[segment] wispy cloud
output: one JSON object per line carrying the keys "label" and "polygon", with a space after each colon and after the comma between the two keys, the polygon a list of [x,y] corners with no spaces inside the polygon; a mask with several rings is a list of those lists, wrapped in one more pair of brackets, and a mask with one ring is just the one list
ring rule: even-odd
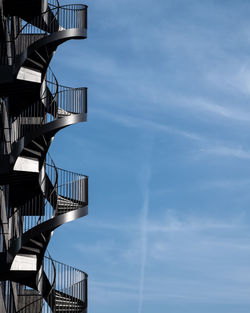
{"label": "wispy cloud", "polygon": [[[133,237],[139,237],[140,232],[154,233],[160,236],[161,233],[172,233],[185,232],[202,231],[231,230],[240,230],[243,226],[242,222],[244,219],[244,217],[240,216],[232,220],[224,221],[206,217],[207,218],[200,218],[192,216],[186,216],[182,220],[174,215],[175,210],[169,209],[165,209],[166,214],[164,216],[151,218],[150,223],[141,223],[144,221],[145,215],[142,214],[141,218],[137,223],[134,218],[131,220],[124,220],[121,222],[115,221],[117,222],[113,223],[103,220],[101,221],[89,219],[85,226],[87,228],[106,230],[118,232],[126,234],[133,234]],[[102,249],[98,243],[94,249],[94,251],[101,251]],[[80,248],[84,248],[80,244],[76,247]],[[144,201],[144,205],[146,200],[148,201],[145,196]],[[72,228],[76,226],[72,224]],[[82,227],[81,223],[78,227]],[[223,185],[223,182],[219,183]],[[217,185],[215,182],[215,188]],[[247,182],[250,184],[250,181]]]}
{"label": "wispy cloud", "polygon": [[226,118],[228,119],[241,121],[248,122],[250,121],[250,114],[248,110],[241,109],[234,105],[229,106],[227,102],[225,105],[217,104],[219,103],[214,103],[208,99],[204,98],[199,98],[193,97],[189,99],[187,99],[189,98],[177,101],[184,106],[186,104],[187,108],[191,108],[196,111],[197,111],[197,109],[201,111],[209,112],[220,117]]}
{"label": "wispy cloud", "polygon": [[250,67],[248,57],[242,60],[233,56],[229,57],[227,54],[224,59],[222,64],[216,68],[210,69],[207,74],[208,81],[221,90],[229,93],[230,94],[235,94],[237,93],[247,97],[250,93]]}
{"label": "wispy cloud", "polygon": [[[155,214],[152,215],[148,190],[150,182],[150,177],[142,183],[142,190],[144,195],[140,221],[136,223],[134,219],[119,223],[113,220],[113,224],[104,221],[95,224],[90,222],[85,227],[98,228],[100,232],[107,235],[107,229],[115,233],[114,238],[120,238],[120,233],[124,235],[125,246],[122,240],[107,241],[103,240],[96,244],[92,243],[78,243],[75,247],[80,255],[91,255],[105,264],[105,275],[109,277],[108,281],[99,279],[91,284],[91,295],[97,303],[108,303],[107,299],[116,303],[137,302],[137,312],[143,312],[143,305],[151,301],[159,301],[173,303],[180,301],[184,303],[249,303],[248,293],[249,289],[248,282],[250,278],[248,268],[248,261],[250,254],[248,217],[236,215],[226,218],[198,217],[194,214],[181,214],[176,210],[166,210],[164,215],[154,207]],[[114,270],[114,265],[116,270],[120,268],[118,280]],[[131,265],[131,270],[127,271],[124,266]],[[139,294],[137,282],[139,268]],[[145,174],[146,167],[141,171]],[[150,213],[150,223],[148,219]]]}
{"label": "wispy cloud", "polygon": [[[249,187],[248,172],[233,174],[239,165],[247,163],[250,157],[248,138],[250,115],[248,101],[250,76],[249,63],[249,5],[246,0],[236,4],[231,1],[226,5],[218,1],[172,1],[160,0],[152,7],[152,1],[137,1],[97,0],[90,2],[90,37],[82,49],[72,49],[72,45],[79,46],[77,41],[63,51],[68,53],[66,63],[64,52],[55,59],[58,71],[69,85],[81,86],[83,80],[89,88],[89,140],[86,144],[83,134],[79,132],[71,133],[69,140],[76,149],[80,149],[79,159],[91,170],[92,182],[100,171],[104,177],[110,175],[110,168],[115,182],[121,182],[121,170],[129,173],[131,182],[143,166],[143,178],[128,195],[119,187],[130,182],[124,182],[116,188],[107,182],[96,192],[97,184],[91,189],[90,217],[84,225],[74,223],[67,225],[70,234],[77,230],[78,242],[73,246],[74,260],[86,261],[90,276],[90,298],[93,312],[143,312],[145,303],[159,312],[166,312],[169,304],[184,305],[187,312],[208,311],[207,304],[225,304],[209,311],[224,313],[235,313],[229,304],[237,304],[240,311],[242,303],[249,309],[250,277],[249,263],[250,253],[249,213],[241,207],[247,205],[240,193],[240,201],[234,201],[234,195]],[[157,144],[151,163],[147,158],[150,148],[142,156],[132,148],[148,146],[150,139],[140,143],[143,134],[155,136]],[[187,181],[184,192],[196,191],[182,197],[179,188],[185,175]],[[64,143],[60,152],[65,164],[69,163]],[[213,178],[214,169],[209,170],[214,163],[223,165]],[[126,151],[132,152],[137,158],[135,162],[130,162],[132,158]],[[134,218],[124,209],[128,202]],[[123,150],[113,142],[124,142]],[[219,187],[224,202],[216,192]],[[152,165],[152,178],[147,173]],[[188,179],[195,173],[197,180]],[[224,203],[232,201],[229,209]],[[94,303],[101,304],[95,311]],[[67,69],[70,76],[61,71]],[[99,146],[106,146],[101,152]],[[204,304],[197,309],[196,304]],[[125,167],[123,159],[128,161]],[[201,167],[203,173],[197,173]]]}
{"label": "wispy cloud", "polygon": [[200,152],[201,154],[218,156],[225,157],[230,157],[242,159],[250,159],[250,151],[244,149],[240,147],[237,148],[221,146],[217,146],[215,147],[210,147],[201,149]]}
{"label": "wispy cloud", "polygon": [[201,182],[200,181],[198,186],[193,186],[193,188],[198,189],[204,190],[209,189],[215,189],[213,188],[219,189],[234,190],[241,189],[245,190],[246,188],[249,189],[250,183],[250,179],[246,178],[247,179],[242,178],[244,179],[232,179],[210,180]]}
{"label": "wispy cloud", "polygon": [[[155,277],[150,277],[150,283],[144,289],[144,296],[145,305],[155,301],[167,304],[185,303],[185,305],[192,303],[211,304],[219,303],[238,304],[243,303],[249,305],[250,301],[248,296],[250,289],[247,285],[247,279],[242,280],[241,283],[244,282],[245,287],[239,287],[237,291],[237,299],[235,296],[235,288],[231,284],[222,286],[215,283],[212,288],[204,288],[204,286],[201,282],[191,278],[187,278],[177,279],[169,278],[166,280]],[[136,301],[136,289],[133,283],[127,284],[121,284],[119,281],[115,282],[104,282],[94,281],[90,283],[90,295],[93,299],[95,303],[103,304],[106,303],[126,303],[127,301],[134,302]],[[242,269],[247,271],[247,268]],[[237,273],[238,276],[241,273]]]}
{"label": "wispy cloud", "polygon": [[188,131],[184,131],[169,125],[160,123],[153,121],[135,117],[123,114],[116,114],[111,112],[103,111],[105,110],[94,109],[92,112],[121,125],[125,126],[126,127],[133,128],[146,129],[154,131],[166,132],[178,135],[195,141],[199,141],[203,139],[202,137],[195,133],[190,132]]}

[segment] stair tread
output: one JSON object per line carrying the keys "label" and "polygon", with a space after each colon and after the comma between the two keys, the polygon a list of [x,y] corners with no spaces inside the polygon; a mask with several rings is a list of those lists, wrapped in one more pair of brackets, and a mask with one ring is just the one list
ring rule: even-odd
{"label": "stair tread", "polygon": [[32,140],[32,143],[41,150],[44,151],[45,150],[43,146],[38,143],[34,140]]}
{"label": "stair tread", "polygon": [[22,246],[22,249],[25,250],[33,252],[40,253],[41,250],[38,248],[31,247],[27,246]]}
{"label": "stair tread", "polygon": [[35,52],[38,56],[44,63],[45,64],[48,62],[46,60],[36,49]]}
{"label": "stair tread", "polygon": [[44,65],[30,58],[27,58],[27,60],[40,68],[43,69],[44,66],[42,66]]}
{"label": "stair tread", "polygon": [[42,155],[41,152],[39,152],[35,150],[25,147],[24,148],[23,150],[37,156],[41,156]]}
{"label": "stair tread", "polygon": [[31,242],[42,248],[43,246],[44,245],[40,242],[36,240],[32,239],[30,239]]}

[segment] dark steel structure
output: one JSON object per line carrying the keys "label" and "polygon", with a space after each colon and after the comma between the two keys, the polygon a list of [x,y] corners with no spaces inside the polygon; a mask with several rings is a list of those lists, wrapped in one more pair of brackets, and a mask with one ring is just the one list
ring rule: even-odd
{"label": "dark steel structure", "polygon": [[58,0],[0,0],[0,145],[0,204],[1,208],[0,223],[0,313],[87,313],[87,274],[69,266],[53,260],[50,254],[46,251],[54,230],[65,223],[87,215],[88,211],[88,177],[57,168],[48,152],[55,135],[61,129],[73,124],[87,120],[87,88],[72,88],[60,85],[49,65],[58,46],[71,39],[85,39],[87,35],[87,6],[82,4],[60,5]]}

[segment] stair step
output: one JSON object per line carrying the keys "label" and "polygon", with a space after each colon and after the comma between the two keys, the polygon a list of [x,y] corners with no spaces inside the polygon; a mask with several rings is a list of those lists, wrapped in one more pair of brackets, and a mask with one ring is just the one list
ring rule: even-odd
{"label": "stair step", "polygon": [[31,242],[35,244],[35,245],[40,247],[43,248],[43,244],[40,242],[36,240],[32,239],[30,239]]}
{"label": "stair step", "polygon": [[35,52],[44,63],[45,65],[47,62],[47,60],[39,53],[37,53],[39,52],[35,50]]}
{"label": "stair step", "polygon": [[32,82],[37,83],[41,83],[42,81],[42,74],[39,70],[22,66],[19,71],[17,75],[17,79],[20,80]]}
{"label": "stair step", "polygon": [[71,208],[75,208],[79,207],[79,204],[77,203],[73,203],[75,202],[71,203],[67,202],[68,203],[64,202],[64,203],[57,202],[59,210],[61,207],[62,209],[66,207],[69,208],[69,207]]}
{"label": "stair step", "polygon": [[34,140],[32,140],[32,143],[42,151],[46,150],[44,148],[44,147],[39,144]]}
{"label": "stair step", "polygon": [[63,197],[59,195],[58,196],[57,202],[58,206],[62,207],[65,206],[70,207],[74,207],[79,206],[79,205],[78,201],[77,203],[69,199]]}
{"label": "stair step", "polygon": [[59,305],[55,304],[55,308],[57,309],[64,310],[62,309],[67,310],[73,309],[71,310],[78,310],[76,309],[80,310],[81,308],[81,306],[79,305],[75,305],[69,302],[70,303],[68,303],[64,305]]}
{"label": "stair step", "polygon": [[70,309],[72,308],[68,309],[69,308],[58,309],[56,307],[55,312],[56,313],[81,313],[83,312],[82,308],[80,309],[76,309],[78,310],[74,309]]}
{"label": "stair step", "polygon": [[39,248],[35,248],[26,246],[22,246],[22,249],[25,250],[37,253],[40,253],[40,249]]}
{"label": "stair step", "polygon": [[81,308],[81,306],[79,305],[75,305],[69,302],[70,303],[68,303],[64,305],[59,305],[55,304],[55,308],[61,310],[69,310],[71,309],[75,311],[76,310],[80,310]]}
{"label": "stair step", "polygon": [[36,156],[40,156],[41,157],[42,156],[41,152],[35,151],[37,150],[30,149],[25,147],[23,150],[27,152]]}
{"label": "stair step", "polygon": [[74,312],[74,313],[78,312],[82,312],[82,307],[73,307],[69,305],[68,306],[62,307],[61,306],[59,307],[55,306],[56,312],[68,312],[66,313],[70,312]]}
{"label": "stair step", "polygon": [[68,297],[61,295],[63,296],[59,295],[56,295],[55,300],[56,302],[60,302],[60,303],[64,302],[68,302],[73,303],[79,305],[78,301],[76,300],[72,300],[72,296],[69,295]]}
{"label": "stair step", "polygon": [[78,312],[82,312],[82,307],[78,306],[78,307],[71,306],[70,305],[66,306],[62,306],[64,307],[60,306],[60,307],[55,306],[56,312],[68,312],[66,313],[70,312],[74,312],[74,313]]}
{"label": "stair step", "polygon": [[72,115],[72,113],[67,111],[60,108],[58,108],[58,115],[59,117],[63,117]]}
{"label": "stair step", "polygon": [[40,235],[40,236],[44,242],[45,244],[47,240],[46,239],[46,238],[42,232]]}
{"label": "stair step", "polygon": [[28,61],[42,69],[43,69],[44,66],[40,63],[30,58],[25,59],[28,60]]}
{"label": "stair step", "polygon": [[45,138],[43,134],[42,139],[46,146],[48,146],[47,140]]}
{"label": "stair step", "polygon": [[74,307],[72,306],[76,307],[80,307],[80,306],[79,304],[75,302],[71,302],[70,300],[66,301],[60,301],[62,300],[58,301],[60,303],[57,303],[57,300],[56,302],[56,306],[59,307],[64,307],[69,306]]}

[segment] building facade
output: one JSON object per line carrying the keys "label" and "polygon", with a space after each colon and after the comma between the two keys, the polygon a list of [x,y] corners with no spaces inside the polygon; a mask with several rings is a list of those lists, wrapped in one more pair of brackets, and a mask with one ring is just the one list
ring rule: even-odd
{"label": "building facade", "polygon": [[0,224],[0,313],[87,313],[87,273],[54,260],[48,252],[47,248],[53,233],[57,228],[65,223],[87,215],[88,211],[88,178],[83,175],[57,168],[48,151],[57,132],[67,126],[87,120],[87,88],[73,88],[60,85],[49,64],[58,46],[71,39],[85,39],[87,35],[87,6],[81,4],[69,5],[62,5],[56,0],[0,0],[0,145],[0,203],[1,207]]}

